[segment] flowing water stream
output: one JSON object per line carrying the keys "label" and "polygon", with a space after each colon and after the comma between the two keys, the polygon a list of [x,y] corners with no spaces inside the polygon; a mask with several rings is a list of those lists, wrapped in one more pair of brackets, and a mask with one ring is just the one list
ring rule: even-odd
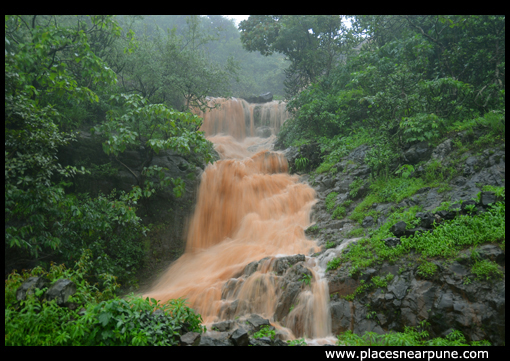
{"label": "flowing water stream", "polygon": [[[223,320],[254,313],[271,320],[272,325],[289,339],[306,336],[309,340],[324,338],[331,335],[331,323],[328,306],[329,296],[327,283],[322,277],[324,273],[324,264],[306,256],[305,264],[313,272],[309,286],[299,294],[299,301],[282,322],[275,322],[274,317],[279,295],[286,289],[274,269],[277,258],[299,254],[309,255],[320,250],[313,240],[307,239],[303,230],[311,225],[310,212],[315,201],[315,191],[306,184],[298,182],[298,177],[289,175],[287,161],[283,155],[270,150],[275,134],[288,116],[284,104],[273,102],[260,105],[249,104],[242,100],[233,99],[229,100],[210,100],[220,102],[220,107],[201,115],[205,118],[202,128],[222,159],[205,168],[198,192],[196,208],[189,226],[185,253],[164,274],[146,295],[163,301],[184,296],[192,308],[201,314],[206,325]],[[246,265],[263,259],[252,274],[243,275]],[[266,132],[266,138],[254,136]]]}

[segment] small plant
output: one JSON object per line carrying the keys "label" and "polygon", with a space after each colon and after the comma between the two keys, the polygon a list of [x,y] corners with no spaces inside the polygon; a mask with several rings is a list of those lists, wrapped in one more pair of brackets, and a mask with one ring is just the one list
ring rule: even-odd
{"label": "small plant", "polygon": [[349,194],[352,198],[355,198],[357,195],[364,182],[363,179],[356,179],[356,180],[352,182],[349,186],[350,191]]}
{"label": "small plant", "polygon": [[307,167],[309,163],[309,161],[307,158],[303,157],[296,159],[295,162],[296,170],[300,171],[304,171]]}
{"label": "small plant", "polygon": [[500,271],[499,266],[495,263],[488,260],[482,260],[476,262],[470,271],[476,275],[478,280],[482,280],[484,279],[487,281],[497,279],[503,277],[503,273]]}
{"label": "small plant", "polygon": [[301,339],[291,340],[287,340],[287,342],[289,345],[290,346],[307,346],[307,343],[306,343],[304,338],[299,338]]}
{"label": "small plant", "polygon": [[347,236],[350,237],[359,237],[365,234],[363,228],[357,228],[350,231]]}
{"label": "small plant", "polygon": [[338,194],[337,192],[332,192],[326,197],[325,201],[326,207],[328,211],[328,212],[332,212],[335,206],[336,196],[337,198]]}
{"label": "small plant", "polygon": [[476,206],[474,205],[467,205],[465,208],[465,209],[468,214],[472,214],[472,213],[476,212]]}
{"label": "small plant", "polygon": [[342,262],[340,258],[336,257],[327,263],[327,266],[326,271],[334,270],[335,269],[339,268]]}
{"label": "small plant", "polygon": [[422,276],[425,277],[430,277],[434,275],[436,273],[437,269],[437,265],[431,262],[425,260],[418,266],[418,270],[417,273]]}
{"label": "small plant", "polygon": [[273,340],[275,339],[276,332],[275,331],[272,327],[268,325],[264,325],[258,332],[254,333],[253,337],[256,339],[262,338],[263,337],[267,337]]}
{"label": "small plant", "polygon": [[369,311],[371,312],[367,312],[366,318],[369,319],[375,319],[377,316],[376,311]]}
{"label": "small plant", "polygon": [[327,243],[326,241],[325,248],[327,249],[334,248],[336,245],[336,243],[332,241],[328,241]]}
{"label": "small plant", "polygon": [[304,284],[306,285],[310,285],[311,284],[312,276],[313,275],[309,274],[303,273],[303,276],[300,281]]}
{"label": "small plant", "polygon": [[414,167],[411,165],[404,164],[394,173],[399,174],[401,173],[402,177],[403,178],[407,179],[414,171]]}
{"label": "small plant", "polygon": [[340,219],[345,217],[346,213],[346,209],[343,207],[338,206],[334,211],[332,215],[332,219]]}
{"label": "small plant", "polygon": [[496,197],[500,198],[505,199],[505,187],[500,187],[488,185],[484,185],[482,189],[483,191],[487,191],[494,192],[496,196]]}

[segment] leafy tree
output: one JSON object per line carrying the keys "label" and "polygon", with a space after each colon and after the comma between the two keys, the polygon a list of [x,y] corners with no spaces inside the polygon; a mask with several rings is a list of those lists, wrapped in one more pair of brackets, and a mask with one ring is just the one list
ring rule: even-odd
{"label": "leafy tree", "polygon": [[241,31],[241,40],[245,48],[250,51],[258,51],[263,55],[270,55],[275,52],[283,53],[291,63],[286,72],[286,88],[291,97],[323,75],[328,76],[330,71],[341,59],[341,54],[345,54],[348,48],[349,36],[347,29],[342,22],[342,17],[337,15],[253,15],[239,24]]}
{"label": "leafy tree", "polygon": [[[86,85],[99,87],[105,84],[115,84],[115,76],[106,63],[91,51],[88,36],[98,29],[111,31],[114,35],[118,33],[118,25],[109,17],[89,17],[88,21],[32,16],[6,16],[5,100],[5,237],[7,268],[12,268],[21,262],[49,260],[65,257],[69,264],[78,258],[84,245],[94,248],[95,269],[100,272],[113,267],[123,279],[141,259],[141,245],[136,238],[144,232],[129,198],[116,202],[100,198],[95,200],[81,199],[65,194],[64,187],[69,185],[68,178],[88,171],[71,166],[63,167],[57,160],[57,148],[74,140],[74,135],[59,131],[58,124],[62,124],[62,113],[57,109],[67,102],[96,102],[99,96]],[[111,257],[109,262],[99,261],[109,246],[111,251],[118,246],[135,252],[136,256],[120,260],[121,254],[110,253]]]}

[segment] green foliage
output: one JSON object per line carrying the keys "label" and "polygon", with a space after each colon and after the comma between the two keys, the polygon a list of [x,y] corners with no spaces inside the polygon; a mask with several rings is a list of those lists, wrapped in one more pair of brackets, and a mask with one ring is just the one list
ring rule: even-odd
{"label": "green foliage", "polygon": [[377,287],[382,288],[386,288],[389,282],[394,278],[394,275],[390,273],[388,273],[386,277],[376,276],[372,277],[371,282]]}
{"label": "green foliage", "polygon": [[291,340],[287,340],[288,345],[291,346],[307,346],[307,343],[306,343],[304,338],[300,338],[300,339]]}
{"label": "green foliage", "polygon": [[267,337],[273,340],[275,339],[276,332],[275,331],[272,327],[268,325],[264,325],[258,332],[254,333],[253,337],[256,339],[262,338],[263,337]]}
{"label": "green foliage", "polygon": [[500,198],[505,199],[505,187],[500,187],[494,186],[486,185],[481,189],[484,191],[494,192],[496,196],[496,197]]}
{"label": "green foliage", "polygon": [[344,46],[348,43],[348,32],[339,15],[307,15],[303,16],[289,15],[252,15],[238,25],[241,32],[241,40],[245,48],[250,51],[258,51],[263,55],[270,55],[274,52],[283,53],[292,63],[287,71],[286,90],[288,94],[294,95],[302,88],[312,82],[325,73],[329,73],[335,59],[349,47]]}
{"label": "green foliage", "polygon": [[[137,200],[139,196],[149,197],[156,192],[155,184],[150,177],[159,177],[159,189],[163,189],[173,183],[175,196],[180,197],[184,190],[184,184],[181,178],[173,179],[164,176],[163,168],[150,164],[154,155],[163,150],[172,150],[182,154],[189,154],[193,152],[200,155],[206,163],[212,161],[211,146],[202,133],[194,131],[201,125],[202,119],[195,115],[190,113],[175,112],[162,104],[149,104],[147,100],[137,95],[128,95],[123,94],[110,97],[112,101],[123,103],[124,114],[120,115],[113,111],[109,111],[107,115],[107,122],[96,127],[92,130],[99,132],[107,139],[103,144],[103,149],[106,154],[112,154],[118,162],[137,179],[137,188],[132,191],[133,201]],[[144,171],[139,177],[125,164],[117,156],[129,149],[142,149],[144,157],[143,163]]]}
{"label": "green foliage", "polygon": [[336,257],[327,263],[327,265],[326,272],[332,270],[336,269],[340,267],[342,263],[342,261],[340,258]]}
{"label": "green foliage", "polygon": [[300,280],[304,285],[309,285],[311,284],[312,276],[313,275],[309,274],[304,273],[303,272],[302,277]]}
{"label": "green foliage", "polygon": [[394,173],[399,174],[401,173],[402,177],[403,178],[407,179],[414,171],[414,167],[411,165],[404,164]]}
{"label": "green foliage", "polygon": [[[339,159],[342,148],[332,147],[320,137],[331,141],[350,137],[360,129],[370,130],[370,140],[365,142],[373,147],[367,152],[365,161],[375,174],[394,168],[403,145],[423,141],[435,143],[448,134],[465,130],[472,132],[474,128],[483,128],[487,134],[475,140],[475,147],[485,147],[491,140],[504,138],[504,89],[505,55],[501,47],[504,42],[505,16],[456,16],[430,15],[426,16],[354,16],[351,36],[360,45],[355,54],[340,62],[319,79],[302,89],[288,104],[293,116],[279,136],[281,142],[287,144],[304,139],[321,141],[328,150],[323,167],[319,167],[320,172],[328,171]],[[271,26],[246,29],[252,37],[259,33],[269,36],[253,39],[252,47],[271,49],[280,35],[280,17],[264,18]],[[366,42],[367,33],[372,38]]]}
{"label": "green foliage", "polygon": [[363,186],[364,182],[363,179],[359,178],[361,179],[357,179],[348,185],[350,190],[349,195],[353,198],[355,198],[357,196],[359,189]]}
{"label": "green foliage", "polygon": [[418,267],[418,269],[417,273],[423,277],[430,277],[434,275],[437,271],[437,265],[431,262],[424,260],[423,260]]}
{"label": "green foliage", "polygon": [[346,216],[346,211],[345,207],[338,206],[333,212],[332,217],[332,219],[340,219]]}
{"label": "green foliage", "polygon": [[[102,291],[95,285],[91,285],[87,280],[93,265],[90,251],[86,250],[72,269],[67,269],[62,265],[53,265],[47,273],[41,268],[35,268],[29,273],[18,274],[12,272],[5,284],[5,322],[6,330],[5,345],[178,345],[180,334],[185,333],[184,324],[188,331],[205,332],[201,317],[185,305],[184,300],[178,299],[162,304],[157,301],[132,296],[126,300],[115,298],[114,293],[119,286],[112,275],[102,274]],[[24,301],[17,303],[15,299],[15,291],[27,278],[36,275],[46,277],[53,283],[62,278],[70,279],[77,285],[77,292],[67,301],[75,304],[75,309],[57,306],[55,299],[49,302],[40,298],[43,290],[37,290]],[[78,311],[83,307],[84,311]]]}
{"label": "green foliage", "polygon": [[481,344],[486,345],[491,345],[486,341],[476,341],[468,344],[465,338],[461,332],[457,330],[453,330],[444,338],[438,338],[430,339],[429,334],[425,329],[426,324],[422,323],[418,329],[414,327],[406,327],[404,332],[391,332],[386,334],[380,335],[374,332],[367,331],[362,335],[358,335],[349,330],[337,336],[338,338],[337,345],[356,346],[477,346]]}
{"label": "green foliage", "polygon": [[470,271],[477,276],[475,277],[479,280],[491,281],[503,278],[503,273],[497,264],[491,261],[487,260],[477,260]]}
{"label": "green foliage", "polygon": [[332,241],[328,241],[327,243],[326,241],[325,248],[328,249],[336,247],[336,243]]}
{"label": "green foliage", "polygon": [[329,193],[325,200],[326,207],[329,212],[332,212],[335,207],[336,199],[336,198],[338,195],[338,193],[336,192],[333,192]]}
{"label": "green foliage", "polygon": [[359,237],[364,235],[364,232],[363,228],[356,228],[352,230],[346,235],[349,237]]}
{"label": "green foliage", "polygon": [[296,169],[299,171],[304,171],[308,167],[309,161],[307,158],[303,157],[302,157],[295,160]]}

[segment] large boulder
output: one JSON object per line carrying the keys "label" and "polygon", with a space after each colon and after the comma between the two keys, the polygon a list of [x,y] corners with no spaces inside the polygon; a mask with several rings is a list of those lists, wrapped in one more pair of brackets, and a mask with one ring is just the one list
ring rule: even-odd
{"label": "large boulder", "polygon": [[35,289],[42,289],[48,286],[50,282],[44,277],[36,276],[34,277],[30,277],[22,283],[22,285],[17,289],[16,293],[16,297],[17,301],[22,301],[26,299],[27,295],[34,294]]}
{"label": "large boulder", "polygon": [[58,279],[48,290],[45,296],[48,301],[55,299],[59,306],[66,306],[68,302],[68,298],[76,293],[76,284],[68,279]]}

